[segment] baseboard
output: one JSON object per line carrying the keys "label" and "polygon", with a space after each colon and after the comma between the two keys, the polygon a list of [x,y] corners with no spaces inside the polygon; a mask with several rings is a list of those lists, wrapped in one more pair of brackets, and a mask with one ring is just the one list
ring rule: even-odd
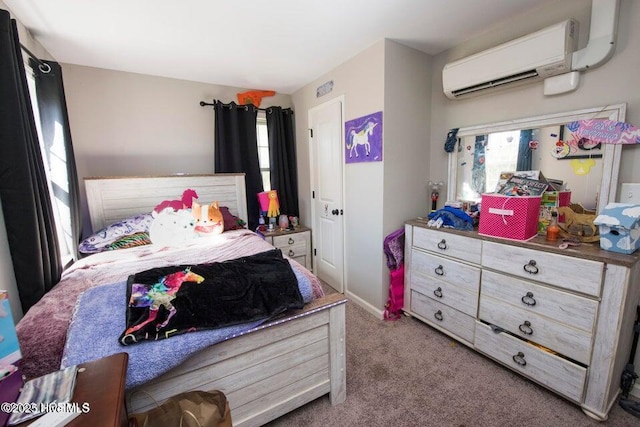
{"label": "baseboard", "polygon": [[370,304],[359,297],[348,291],[346,291],[345,296],[375,316],[380,319],[384,319],[384,311],[378,309]]}
{"label": "baseboard", "polygon": [[640,399],[640,384],[636,382],[636,383],[629,393],[631,394],[629,395],[637,399]]}

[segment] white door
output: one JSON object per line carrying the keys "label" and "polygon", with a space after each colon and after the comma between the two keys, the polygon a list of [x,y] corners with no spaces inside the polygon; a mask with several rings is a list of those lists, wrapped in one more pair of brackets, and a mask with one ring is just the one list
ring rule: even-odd
{"label": "white door", "polygon": [[314,274],[340,292],[344,292],[344,244],[343,177],[342,99],[336,99],[309,110],[312,206]]}

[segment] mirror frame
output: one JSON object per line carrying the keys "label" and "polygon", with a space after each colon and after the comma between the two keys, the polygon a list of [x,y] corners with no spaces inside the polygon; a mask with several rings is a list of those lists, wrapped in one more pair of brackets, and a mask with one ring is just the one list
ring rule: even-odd
{"label": "mirror frame", "polygon": [[[596,119],[606,119],[618,122],[624,122],[626,111],[626,103],[591,108],[511,120],[493,123],[463,127],[458,130],[457,138],[520,129],[529,129],[568,123],[579,120]],[[609,202],[615,201],[622,148],[621,144],[603,144],[603,175],[597,202],[597,212],[601,211]],[[447,200],[456,200],[457,186],[457,149],[448,154],[448,179]]]}

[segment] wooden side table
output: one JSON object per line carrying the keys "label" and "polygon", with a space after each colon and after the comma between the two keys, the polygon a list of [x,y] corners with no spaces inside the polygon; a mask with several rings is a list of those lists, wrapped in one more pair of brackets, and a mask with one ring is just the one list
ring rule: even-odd
{"label": "wooden side table", "polygon": [[[88,403],[90,409],[87,413],[83,413],[68,423],[66,427],[80,427],[84,426],[99,427],[124,427],[128,426],[127,414],[125,400],[125,388],[128,359],[128,353],[120,353],[79,365],[79,368],[85,368],[83,372],[78,372],[72,402],[77,402],[81,408],[83,404]],[[29,425],[39,419],[36,418],[17,425],[21,427]]]}
{"label": "wooden side table", "polygon": [[264,231],[265,239],[275,247],[281,249],[283,254],[288,256],[301,264],[311,271],[312,269],[311,244],[311,229],[304,226],[299,226],[292,230],[281,230],[278,228],[272,231]]}

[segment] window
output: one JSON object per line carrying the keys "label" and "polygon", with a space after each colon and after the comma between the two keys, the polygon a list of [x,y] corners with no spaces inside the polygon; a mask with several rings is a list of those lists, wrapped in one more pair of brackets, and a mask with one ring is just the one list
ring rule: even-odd
{"label": "window", "polygon": [[493,192],[498,184],[501,172],[515,171],[516,169],[519,146],[520,131],[507,131],[505,132],[497,132],[489,134],[488,143],[486,150],[491,152],[491,156],[485,156],[486,162],[485,166],[486,170],[486,192]]}
{"label": "window", "polygon": [[25,60],[25,68],[35,122],[44,166],[49,186],[49,192],[51,199],[60,252],[63,266],[67,265],[72,261],[74,244],[72,236],[71,213],[69,203],[69,183],[64,142],[63,127],[56,122],[55,136],[50,147],[45,146],[42,134],[35,79],[33,71],[27,60]]}
{"label": "window", "polygon": [[269,155],[268,134],[266,118],[264,116],[264,112],[260,112],[257,119],[257,140],[260,169],[262,176],[264,191],[271,191],[270,182],[270,162]]}

